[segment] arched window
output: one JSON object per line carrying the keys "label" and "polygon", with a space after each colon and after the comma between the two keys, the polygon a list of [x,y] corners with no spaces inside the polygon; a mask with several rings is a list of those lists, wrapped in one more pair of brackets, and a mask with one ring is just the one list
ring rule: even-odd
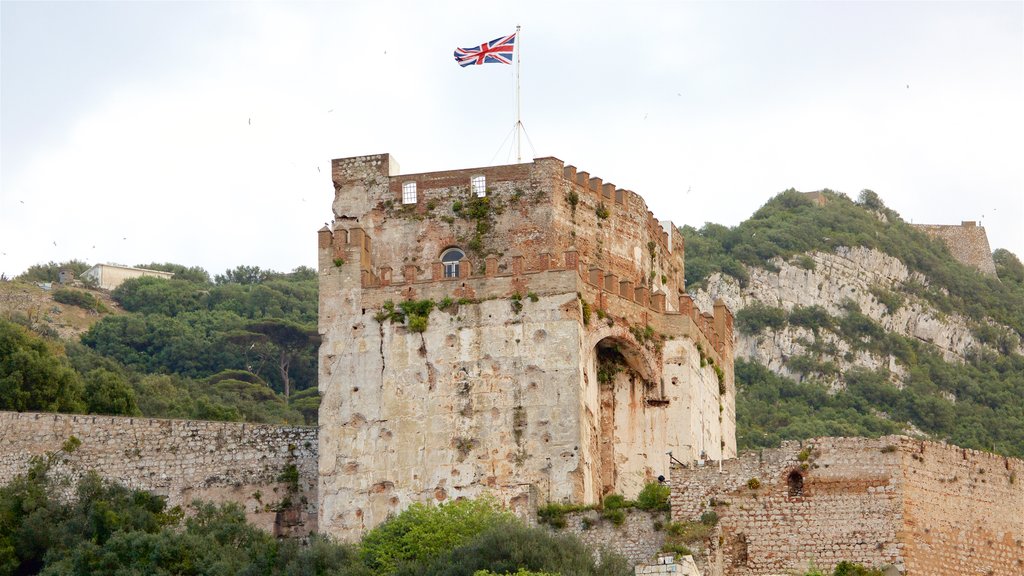
{"label": "arched window", "polygon": [[444,277],[449,278],[455,278],[459,277],[459,270],[460,262],[465,256],[463,252],[458,248],[449,248],[442,253],[441,258],[442,263],[444,266]]}

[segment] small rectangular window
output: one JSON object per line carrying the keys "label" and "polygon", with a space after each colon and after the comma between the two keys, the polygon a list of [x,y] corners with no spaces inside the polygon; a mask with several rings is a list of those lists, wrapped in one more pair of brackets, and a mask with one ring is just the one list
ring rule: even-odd
{"label": "small rectangular window", "polygon": [[474,194],[478,197],[484,197],[486,194],[486,178],[482,175],[477,176],[473,176],[471,179],[471,189]]}
{"label": "small rectangular window", "polygon": [[402,186],[402,204],[413,204],[417,203],[417,187],[416,182],[405,182]]}

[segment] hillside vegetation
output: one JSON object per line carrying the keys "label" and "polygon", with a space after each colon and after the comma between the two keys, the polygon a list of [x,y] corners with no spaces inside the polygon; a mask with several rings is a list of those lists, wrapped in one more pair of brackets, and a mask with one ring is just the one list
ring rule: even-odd
{"label": "hillside vegetation", "polygon": [[624,576],[632,573],[623,557],[604,550],[600,561],[575,538],[527,526],[490,500],[459,500],[437,506],[416,504],[367,533],[360,544],[344,544],[315,534],[305,543],[295,539],[279,539],[247,523],[240,505],[194,502],[187,514],[180,507],[168,508],[163,497],[130,489],[90,473],[80,481],[69,499],[64,493],[68,488],[50,477],[50,467],[63,456],[56,454],[36,462],[27,473],[0,487],[0,576],[36,574],[85,576],[141,574],[154,575],[294,575],[329,574],[339,576],[441,575],[472,576],[485,569],[497,574],[514,573],[585,576]]}
{"label": "hillside vegetation", "polygon": [[687,242],[687,280],[691,289],[716,291],[728,275],[748,294],[771,293],[748,284],[766,275],[752,273],[757,269],[777,272],[782,265],[814,270],[814,253],[831,253],[842,247],[866,247],[898,259],[915,274],[895,288],[872,286],[870,300],[880,304],[883,317],[911,304],[941,324],[945,316],[963,318],[976,343],[967,349],[961,362],[929,342],[889,329],[850,299],[832,312],[822,304],[780,307],[778,303],[746,300],[747,306],[734,311],[743,350],[786,336],[797,341],[802,353],[770,359],[775,371],[744,358],[737,359],[737,429],[740,448],[771,446],[783,439],[798,439],[821,435],[879,435],[897,432],[918,433],[964,446],[1024,457],[1024,358],[1018,353],[1024,333],[1024,267],[1013,253],[1000,249],[993,255],[1000,278],[986,276],[953,260],[944,244],[909,226],[871,191],[862,192],[858,202],[827,190],[825,206],[814,204],[792,189],[773,198],[746,221],[732,228],[709,223],[699,230],[683,227]]}
{"label": "hillside vegetation", "polygon": [[[316,352],[317,280],[315,271],[302,267],[286,275],[243,265],[211,279],[205,270],[173,264],[150,264],[141,266],[175,272],[174,279],[141,278],[129,280],[110,293],[77,288],[57,288],[46,294],[28,282],[52,281],[60,268],[80,269],[85,264],[70,262],[34,266],[14,282],[3,282],[3,294],[32,294],[31,306],[5,306],[0,319],[0,409],[26,411],[30,410],[300,424],[315,424],[319,400],[316,388]],[[75,308],[90,319],[78,330],[63,334],[56,329],[51,314]],[[124,313],[104,314],[111,308],[123,309]]]}

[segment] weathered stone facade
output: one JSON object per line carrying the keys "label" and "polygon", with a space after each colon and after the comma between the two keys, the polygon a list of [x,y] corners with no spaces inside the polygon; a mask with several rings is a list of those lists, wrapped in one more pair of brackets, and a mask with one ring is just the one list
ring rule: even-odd
{"label": "weathered stone facade", "polygon": [[964,221],[959,225],[937,225],[915,224],[914,227],[944,242],[955,259],[964,265],[972,267],[987,275],[996,276],[995,265],[985,229],[973,221]]}
{"label": "weathered stone facade", "polygon": [[6,484],[15,476],[28,470],[32,458],[52,456],[51,474],[75,481],[90,471],[133,489],[141,489],[166,497],[169,506],[186,506],[194,500],[240,503],[250,522],[274,534],[284,536],[304,536],[316,530],[317,488],[317,429],[307,427],[286,427],[256,424],[55,414],[0,412],[0,485]]}
{"label": "weathered stone facade", "polygon": [[[593,503],[610,491],[634,496],[646,482],[667,473],[670,451],[678,458],[729,457],[735,454],[732,316],[721,302],[711,314],[700,314],[683,290],[683,239],[673,225],[655,220],[640,197],[549,157],[518,165],[399,176],[395,161],[387,154],[334,160],[334,223],[319,232],[321,360],[320,529],[351,539],[413,502],[492,494],[511,507],[525,512],[545,501]],[[428,300],[439,305],[414,327],[388,311],[401,303]],[[441,255],[453,247],[465,254],[456,266],[443,264]],[[470,188],[474,178],[485,179],[479,195]]]}
{"label": "weathered stone facade", "polygon": [[696,518],[711,508],[719,515],[718,533],[712,538],[704,561],[706,575],[756,575],[783,574],[813,565],[830,570],[843,559],[877,567],[890,566],[901,574],[934,576],[976,574],[1007,576],[1024,573],[1024,487],[1021,483],[1024,461],[898,436],[873,440],[854,438],[825,438],[783,444],[782,448],[745,454],[718,467],[672,468],[672,512],[675,520]]}

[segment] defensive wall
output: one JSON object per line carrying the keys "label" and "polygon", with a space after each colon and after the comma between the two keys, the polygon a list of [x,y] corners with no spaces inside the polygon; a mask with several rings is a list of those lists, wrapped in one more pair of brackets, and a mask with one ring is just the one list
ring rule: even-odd
{"label": "defensive wall", "polygon": [[[523,513],[545,502],[595,503],[610,491],[635,496],[643,485],[669,470],[669,450],[680,456],[735,454],[732,316],[721,302],[711,314],[701,314],[683,292],[683,240],[673,225],[655,221],[640,197],[549,157],[518,165],[402,175],[390,155],[334,160],[334,222],[319,232],[321,371],[320,527],[330,533],[351,539],[413,502],[491,494]],[[436,306],[415,328],[393,310],[427,300]],[[461,251],[457,266],[441,258],[453,249]],[[476,178],[487,186],[472,190]]]}
{"label": "defensive wall", "polygon": [[786,574],[813,565],[829,571],[840,561],[851,561],[915,576],[981,574],[1004,576],[1024,574],[1024,487],[1021,483],[1024,461],[896,435],[873,440],[858,438],[822,438],[801,442],[785,442],[781,448],[743,454],[718,466],[674,466],[672,473],[672,519],[693,519],[712,509],[719,515],[718,532],[708,546],[705,575],[753,575]]}
{"label": "defensive wall", "polygon": [[964,265],[972,267],[987,275],[996,276],[995,265],[985,229],[974,221],[964,221],[959,225],[940,225],[912,224],[915,228],[943,241],[954,258]]}
{"label": "defensive wall", "polygon": [[133,489],[141,489],[166,497],[168,505],[187,507],[194,499],[217,503],[234,502],[243,505],[248,521],[278,536],[304,536],[316,530],[318,437],[316,428],[221,422],[42,413],[0,412],[0,486],[28,470],[34,458],[50,458],[52,475],[74,482],[90,471]]}

